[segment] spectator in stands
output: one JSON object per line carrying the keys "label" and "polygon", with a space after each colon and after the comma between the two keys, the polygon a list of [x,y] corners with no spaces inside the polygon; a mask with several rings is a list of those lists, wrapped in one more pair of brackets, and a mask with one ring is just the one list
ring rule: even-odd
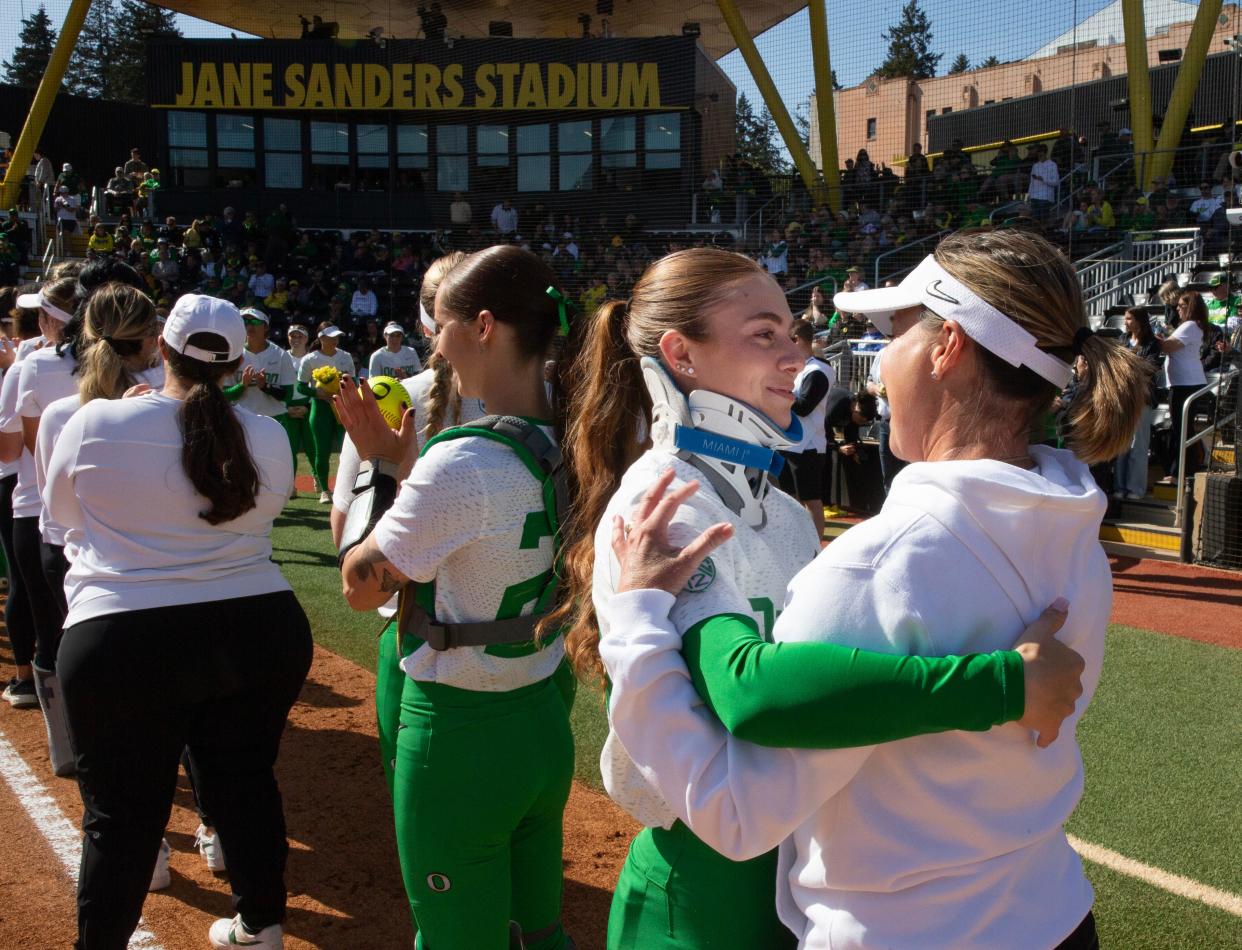
{"label": "spectator in stands", "polygon": [[1125,314],[1125,334],[1123,344],[1147,363],[1152,372],[1147,401],[1140,417],[1128,451],[1116,459],[1114,477],[1114,497],[1132,500],[1140,499],[1147,494],[1150,438],[1155,408],[1158,404],[1158,375],[1164,360],[1163,352],[1150,324],[1149,316],[1145,307],[1128,308]]}
{"label": "spectator in stands", "polygon": [[261,301],[273,293],[275,286],[275,278],[268,272],[264,261],[256,259],[253,263],[253,271],[247,282],[247,286],[253,298],[257,301]]}
{"label": "spectator in stands", "polygon": [[832,315],[832,308],[828,306],[827,299],[823,290],[820,285],[814,285],[811,290],[810,303],[801,315],[801,319],[807,321],[817,330],[827,329]]}
{"label": "spectator in stands", "polygon": [[218,230],[220,238],[226,248],[231,245],[240,247],[245,238],[245,232],[242,222],[237,216],[234,207],[225,207],[222,213],[222,218]]}
{"label": "spectator in stands", "polygon": [[161,187],[160,169],[152,167],[138,186],[135,202],[135,210],[145,215],[149,205],[148,199]]}
{"label": "spectator in stands", "polygon": [[100,255],[113,253],[115,249],[115,242],[113,236],[108,233],[104,225],[100,223],[95,226],[88,241],[88,249]]}
{"label": "spectator in stands", "polygon": [[1169,338],[1157,337],[1161,350],[1166,356],[1166,376],[1169,389],[1170,437],[1163,462],[1167,475],[1165,483],[1174,483],[1178,475],[1178,457],[1182,433],[1181,422],[1183,408],[1190,395],[1207,382],[1200,356],[1200,347],[1210,328],[1205,304],[1201,295],[1194,290],[1182,290],[1178,296],[1177,307],[1178,324]]}
{"label": "spectator in stands", "polygon": [[1089,199],[1085,215],[1086,230],[1090,233],[1112,231],[1116,225],[1115,217],[1110,203],[1105,196],[1102,190],[1097,186],[1089,189]]}
{"label": "spectator in stands", "polygon": [[1204,297],[1209,322],[1218,327],[1224,328],[1230,325],[1231,320],[1236,323],[1242,298],[1232,292],[1227,275],[1217,274],[1208,279],[1209,291]]}
{"label": "spectator in stands", "polygon": [[63,233],[73,233],[77,231],[78,225],[77,216],[80,209],[80,197],[66,185],[60,184],[57,188],[57,194],[54,205],[58,229]]}
{"label": "spectator in stands", "polygon": [[148,169],[146,163],[141,159],[140,150],[136,147],[131,149],[130,154],[130,158],[125,164],[122,169],[122,173],[133,181],[135,185],[145,179]]}
{"label": "spectator in stands", "polygon": [[1047,221],[1057,199],[1060,177],[1060,173],[1056,163],[1049,158],[1047,147],[1041,144],[1035,148],[1035,162],[1031,167],[1028,188],[1028,198],[1034,217],[1042,224]]}
{"label": "spectator in stands", "polygon": [[516,233],[518,229],[519,217],[517,209],[513,207],[510,199],[505,198],[492,209],[490,220],[493,228],[500,236],[507,237]]}
{"label": "spectator in stands", "polygon": [[70,163],[64,163],[61,172],[56,178],[57,191],[62,186],[66,187],[71,193],[80,197],[82,185],[81,176],[75,171]]}
{"label": "spectator in stands", "polygon": [[980,186],[979,195],[981,199],[993,193],[1000,198],[1010,198],[1024,186],[1025,182],[1022,178],[1020,167],[1021,162],[1015,146],[1009,140],[1005,140],[991,161],[991,172]]}
{"label": "spectator in stands", "polygon": [[20,281],[20,269],[21,257],[19,252],[5,233],[0,233],[0,287],[11,288],[17,285]]}
{"label": "spectator in stands", "polygon": [[758,261],[770,275],[782,275],[788,272],[788,245],[783,237],[779,228],[773,228],[769,231],[768,240]]}
{"label": "spectator in stands", "polygon": [[171,247],[176,248],[181,247],[183,240],[183,230],[178,227],[175,216],[167,216],[162,227],[157,232],[159,237],[166,239]]}
{"label": "spectator in stands", "polygon": [[33,239],[31,229],[20,216],[18,209],[16,207],[8,209],[8,218],[0,227],[0,233],[7,238],[11,246],[19,253],[19,263],[24,262],[29,255]]}
{"label": "spectator in stands", "polygon": [[472,207],[461,191],[455,193],[449,208],[450,216],[450,222],[453,228],[469,229],[473,223],[473,212]]}
{"label": "spectator in stands", "polygon": [[56,177],[54,168],[49,158],[41,149],[35,149],[33,155],[35,166],[34,178],[37,190],[41,195],[45,187],[55,189]]}
{"label": "spectator in stands", "polygon": [[110,211],[120,208],[126,209],[132,206],[135,184],[131,179],[124,174],[123,167],[119,166],[114,169],[114,175],[108,182],[105,189],[105,194]]}
{"label": "spectator in stands", "polygon": [[929,167],[920,142],[914,142],[911,148],[911,152],[907,159],[905,171],[905,178],[912,181],[919,179],[929,174]]}
{"label": "spectator in stands", "polygon": [[1199,225],[1205,225],[1212,221],[1213,216],[1224,204],[1223,196],[1214,194],[1211,182],[1203,181],[1199,187],[1199,197],[1192,202],[1188,210]]}
{"label": "spectator in stands", "polygon": [[375,318],[378,314],[379,306],[378,298],[372,288],[370,278],[362,277],[358,282],[357,288],[353,293],[350,299],[349,308],[350,315],[356,324],[362,320]]}

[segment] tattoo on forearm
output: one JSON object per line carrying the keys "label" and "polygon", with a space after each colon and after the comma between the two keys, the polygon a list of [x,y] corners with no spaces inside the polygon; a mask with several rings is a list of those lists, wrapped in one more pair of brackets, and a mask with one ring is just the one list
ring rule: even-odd
{"label": "tattoo on forearm", "polygon": [[355,569],[360,579],[367,582],[374,582],[378,579],[375,571],[379,570],[378,587],[381,593],[392,593],[400,589],[405,579],[394,570],[381,552],[369,539],[360,546],[356,560]]}
{"label": "tattoo on forearm", "polygon": [[382,576],[379,587],[380,591],[384,593],[390,593],[398,591],[402,585],[401,579],[390,572],[386,567],[381,570]]}

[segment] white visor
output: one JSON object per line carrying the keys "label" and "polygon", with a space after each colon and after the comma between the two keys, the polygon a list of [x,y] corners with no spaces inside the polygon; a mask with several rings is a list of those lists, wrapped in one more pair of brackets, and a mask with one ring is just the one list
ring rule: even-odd
{"label": "white visor", "polygon": [[41,309],[51,317],[66,324],[72,319],[72,314],[68,313],[51,302],[40,291],[35,293],[19,295],[16,299],[16,306],[23,309]]}
{"label": "white visor", "polygon": [[395,322],[391,322],[384,327],[383,334],[386,336],[390,334],[397,333],[405,335],[405,330],[403,326]]}
{"label": "white visor", "polygon": [[438,332],[438,328],[434,321],[420,300],[419,307],[420,323],[428,332],[433,334]]}
{"label": "white visor", "polygon": [[844,313],[864,314],[885,336],[892,334],[892,318],[895,312],[917,306],[925,307],[944,319],[955,321],[972,340],[1013,366],[1025,366],[1059,388],[1064,388],[1071,380],[1071,368],[1067,363],[1038,348],[1036,338],[1010,318],[962,284],[929,255],[896,286],[834,294],[833,307]]}

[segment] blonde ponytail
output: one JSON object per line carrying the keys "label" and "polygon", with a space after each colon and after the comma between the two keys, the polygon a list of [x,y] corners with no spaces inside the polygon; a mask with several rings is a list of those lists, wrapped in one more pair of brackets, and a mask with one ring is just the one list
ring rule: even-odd
{"label": "blonde ponytail", "polygon": [[110,399],[120,398],[135,382],[133,373],[143,367],[138,365],[145,340],[154,337],[158,331],[155,307],[147,296],[126,284],[107,283],[92,295],[84,307],[79,358],[79,392],[82,405],[97,398]]}
{"label": "blonde ponytail", "polygon": [[1154,370],[1147,362],[1116,342],[1094,335],[1081,343],[1081,353],[1087,365],[1085,379],[1081,381],[1067,415],[1071,429],[1069,445],[1076,455],[1088,464],[1096,464],[1116,458],[1129,446],[1143,409],[1147,405],[1150,380]]}

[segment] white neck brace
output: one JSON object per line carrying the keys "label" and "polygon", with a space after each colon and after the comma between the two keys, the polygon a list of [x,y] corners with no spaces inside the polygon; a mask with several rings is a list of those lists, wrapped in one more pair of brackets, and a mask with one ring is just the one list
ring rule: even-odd
{"label": "white neck brace", "polygon": [[653,403],[651,434],[653,445],[678,456],[700,470],[727,506],[750,527],[762,527],[766,520],[764,503],[771,484],[769,476],[778,474],[783,461],[777,452],[796,444],[801,437],[801,424],[795,415],[789,430],[783,430],[762,413],[739,401],[707,390],[695,390],[685,397],[660,362],[648,356],[640,360],[644,379]]}

